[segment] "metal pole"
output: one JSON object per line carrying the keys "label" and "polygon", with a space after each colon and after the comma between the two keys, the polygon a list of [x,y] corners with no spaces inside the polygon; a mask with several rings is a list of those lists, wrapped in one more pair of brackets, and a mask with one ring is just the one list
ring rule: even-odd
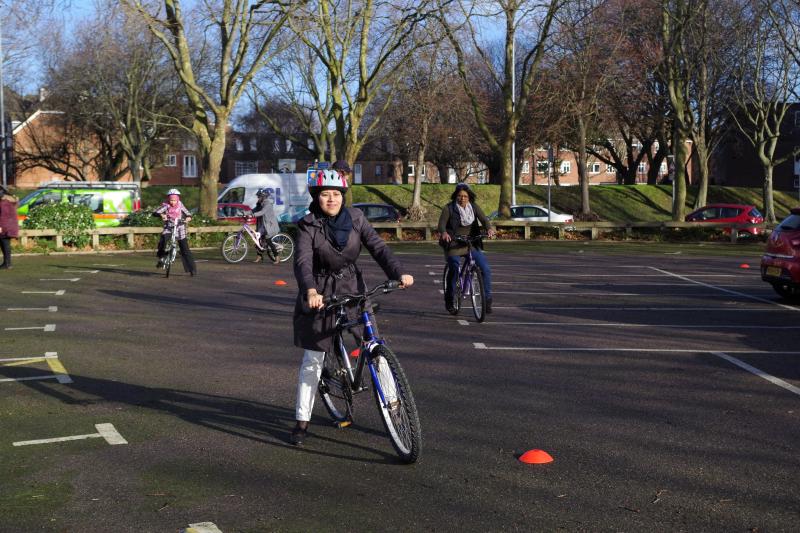
{"label": "metal pole", "polygon": [[[511,77],[512,85],[512,114],[515,113],[516,102],[515,79],[516,66],[515,63],[515,33],[512,36],[512,51],[511,55],[512,69]],[[516,166],[515,139],[512,143],[512,152],[511,156],[512,168],[512,205],[516,205]],[[515,21],[514,22],[513,28],[515,32]]]}
{"label": "metal pole", "polygon": [[547,187],[548,215],[548,223],[552,222],[551,221],[551,184],[553,172],[555,171],[555,153],[551,145],[548,151],[548,165],[547,180],[548,178]]}
{"label": "metal pole", "polygon": [[0,172],[2,176],[2,183],[3,187],[7,187],[7,163],[6,161],[7,145],[5,123],[4,95],[3,70],[3,64],[4,60],[2,44],[2,17],[0,17]]}

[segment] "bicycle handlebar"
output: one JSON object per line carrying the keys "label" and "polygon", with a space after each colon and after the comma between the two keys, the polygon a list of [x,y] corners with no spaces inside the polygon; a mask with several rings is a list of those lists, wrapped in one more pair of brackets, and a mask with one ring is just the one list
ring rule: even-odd
{"label": "bicycle handlebar", "polygon": [[461,242],[467,244],[473,243],[489,237],[488,234],[481,233],[481,234],[474,236],[462,236],[456,235],[451,239],[457,242]]}
{"label": "bicycle handlebar", "polygon": [[345,306],[355,301],[361,301],[365,300],[376,293],[381,291],[385,294],[401,288],[401,282],[397,280],[388,280],[379,284],[362,294],[355,294],[333,295],[328,303],[324,306],[324,311],[328,311]]}

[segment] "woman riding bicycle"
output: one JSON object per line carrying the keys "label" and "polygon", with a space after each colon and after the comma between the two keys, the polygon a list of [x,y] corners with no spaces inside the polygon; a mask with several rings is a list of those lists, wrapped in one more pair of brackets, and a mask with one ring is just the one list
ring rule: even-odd
{"label": "woman riding bicycle", "polygon": [[[308,188],[312,201],[309,207],[310,213],[298,222],[294,266],[294,273],[299,287],[293,319],[295,345],[305,350],[300,366],[296,402],[296,425],[291,434],[291,443],[301,445],[306,437],[325,354],[332,351],[332,339],[335,332],[333,314],[318,313],[324,306],[324,300],[335,294],[362,292],[365,286],[361,273],[355,264],[364,245],[389,279],[400,280],[403,287],[410,287],[414,281],[411,275],[403,274],[402,267],[389,248],[368,222],[360,209],[343,207],[344,194],[348,186],[344,173],[340,174],[335,170],[321,170],[310,178]],[[349,166],[344,162],[337,162],[333,167],[349,172]]]}
{"label": "woman riding bicycle", "polygon": [[[257,190],[257,202],[252,214],[257,220],[257,230],[260,236],[260,243],[263,248],[269,247],[273,263],[277,265],[280,261],[277,249],[271,239],[275,235],[280,232],[279,224],[273,208],[274,202],[269,189],[264,188]],[[263,252],[257,249],[257,255],[254,262],[259,262],[263,261]]]}
{"label": "woman riding bicycle", "polygon": [[171,235],[172,231],[176,231],[176,237],[180,250],[184,271],[195,277],[197,272],[195,262],[188,244],[186,224],[192,219],[191,213],[187,210],[180,200],[180,191],[174,188],[167,191],[167,201],[162,203],[160,207],[153,212],[153,216],[160,216],[164,222],[164,227],[159,240],[157,252],[159,260],[156,266],[160,269],[164,264],[166,241]]}
{"label": "woman riding bicycle", "polygon": [[[475,237],[481,234],[479,222],[490,238],[495,235],[495,231],[481,209],[475,202],[475,194],[466,183],[459,183],[451,196],[451,202],[444,206],[438,222],[438,229],[440,236],[440,244],[445,250],[446,261],[449,267],[449,274],[445,289],[445,304],[449,313],[456,313],[453,301],[460,260],[467,252],[467,245],[456,242],[456,237]],[[482,249],[482,245],[479,241],[472,251],[473,258],[482,271],[486,302],[486,312],[491,313],[492,296],[491,287],[491,270]]]}

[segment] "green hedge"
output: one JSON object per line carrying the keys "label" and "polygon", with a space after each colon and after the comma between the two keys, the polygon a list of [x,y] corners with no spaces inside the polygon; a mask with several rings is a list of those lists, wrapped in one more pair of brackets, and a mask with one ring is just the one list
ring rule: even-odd
{"label": "green hedge", "polygon": [[23,225],[24,229],[53,229],[62,233],[64,244],[80,248],[90,245],[91,237],[87,232],[95,228],[92,210],[88,206],[63,203],[56,204],[46,204],[38,206],[31,210]]}

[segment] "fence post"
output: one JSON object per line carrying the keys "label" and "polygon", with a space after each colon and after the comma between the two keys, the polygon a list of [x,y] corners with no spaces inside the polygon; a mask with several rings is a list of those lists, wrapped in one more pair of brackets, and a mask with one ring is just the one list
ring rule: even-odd
{"label": "fence post", "polygon": [[127,235],[127,242],[130,248],[134,250],[135,244],[135,236],[133,227],[131,227],[128,232]]}
{"label": "fence post", "polygon": [[565,231],[563,225],[561,225],[557,227],[557,239],[562,241],[565,237]]}
{"label": "fence post", "polygon": [[625,240],[631,240],[632,238],[632,227],[630,224],[626,224],[625,231]]}
{"label": "fence post", "polygon": [[63,247],[63,237],[61,234],[57,234],[56,237],[56,249],[62,249]]}
{"label": "fence post", "polygon": [[95,231],[97,230],[93,230],[92,233],[92,248],[94,249],[98,249],[99,247],[99,234]]}
{"label": "fence post", "polygon": [[592,226],[590,232],[590,239],[592,240],[596,240],[598,237],[598,229],[596,226]]}
{"label": "fence post", "polygon": [[430,227],[426,226],[425,229],[425,240],[427,241],[431,241],[432,239],[432,232]]}
{"label": "fence post", "polygon": [[402,241],[403,239],[403,237],[402,226],[398,223],[396,227],[396,236],[398,241]]}
{"label": "fence post", "polygon": [[528,241],[531,237],[531,232],[530,225],[526,223],[523,227],[523,239]]}

